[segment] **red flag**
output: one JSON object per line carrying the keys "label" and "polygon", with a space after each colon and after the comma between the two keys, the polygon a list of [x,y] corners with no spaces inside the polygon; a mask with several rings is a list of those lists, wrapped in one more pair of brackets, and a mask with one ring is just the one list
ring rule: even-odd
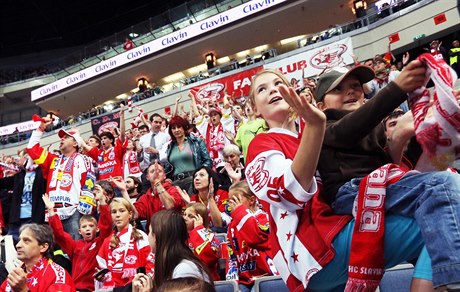
{"label": "red flag", "polygon": [[390,43],[394,43],[400,40],[399,33],[394,33],[396,34],[393,34],[388,37],[389,39],[389,41]]}
{"label": "red flag", "polygon": [[438,15],[433,18],[434,20],[435,25],[438,25],[442,23],[446,22],[447,19],[446,18],[445,13],[443,13]]}

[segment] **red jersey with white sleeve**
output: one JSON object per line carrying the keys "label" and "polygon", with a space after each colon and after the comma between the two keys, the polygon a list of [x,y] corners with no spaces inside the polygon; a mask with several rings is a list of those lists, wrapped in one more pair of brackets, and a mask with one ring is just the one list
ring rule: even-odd
{"label": "red jersey with white sleeve", "polygon": [[49,195],[50,200],[55,203],[56,211],[62,221],[72,216],[77,210],[82,214],[92,214],[96,205],[92,191],[95,181],[95,175],[92,166],[87,157],[76,152],[70,156],[58,155],[49,152],[40,146],[39,142],[44,132],[35,130],[33,131],[27,147],[27,152],[37,165],[41,167],[43,173],[43,177],[47,180],[47,187],[46,191]]}
{"label": "red jersey with white sleeve", "polygon": [[332,244],[332,240],[353,217],[335,215],[330,207],[318,199],[318,187],[314,177],[309,190],[304,190],[295,177],[291,169],[292,163],[300,143],[298,135],[287,130],[277,128],[265,133],[258,134],[250,143],[247,158],[246,177],[250,188],[255,195],[266,204],[270,219],[270,237],[271,252],[275,266],[291,291],[298,289],[304,290],[307,286],[310,278],[332,260],[335,254]]}
{"label": "red jersey with white sleeve", "polygon": [[[228,206],[228,192],[224,190],[220,189],[218,189],[216,193],[215,191],[214,199],[219,210],[220,211],[224,227],[225,226],[229,226],[227,225],[231,222],[231,218],[226,212],[226,210]],[[197,194],[190,196],[190,202],[193,203],[197,202],[200,203],[204,204],[202,200],[200,198],[198,194]],[[209,219],[212,226],[212,219],[210,215],[209,214]],[[209,212],[209,206],[207,206],[208,210]]]}
{"label": "red jersey with white sleeve", "polygon": [[71,235],[64,231],[62,224],[57,215],[49,217],[49,224],[53,231],[56,242],[69,257],[72,262],[72,278],[78,290],[86,290],[93,291],[95,290],[94,279],[92,271],[95,271],[95,268],[98,267],[96,259],[98,252],[104,241],[112,232],[111,228],[112,224],[110,209],[109,205],[101,205],[99,208],[100,215],[98,223],[99,230],[99,236],[97,236],[91,241],[87,242],[82,239],[80,240],[73,240]]}
{"label": "red jersey with white sleeve", "polygon": [[135,241],[132,235],[133,228],[130,224],[122,231],[117,233],[119,240],[117,247],[113,248],[110,245],[112,235],[111,235],[105,239],[100,249],[96,258],[100,269],[108,268],[110,272],[106,274],[103,288],[110,288],[123,286],[131,282],[136,274],[136,269],[140,267],[145,267],[147,275],[153,276],[153,270],[154,266],[153,257],[147,236],[144,232],[137,230],[142,236],[140,240]]}
{"label": "red jersey with white sleeve", "polygon": [[239,282],[246,285],[252,285],[256,277],[271,275],[279,275],[275,267],[270,254],[269,229],[269,218],[267,213],[260,209],[253,213],[245,206],[241,205],[231,213],[232,221],[228,229],[227,237],[238,263]]}
{"label": "red jersey with white sleeve", "polygon": [[215,234],[207,229],[202,225],[200,225],[193,229],[189,234],[189,240],[188,244],[190,248],[200,259],[204,264],[208,267],[214,281],[220,280],[219,274],[217,273],[218,267],[219,251],[220,247],[220,243]]}
{"label": "red jersey with white sleeve", "polygon": [[[67,271],[59,265],[55,263],[50,259],[42,257],[34,266],[27,275],[26,284],[30,292],[71,292],[76,291],[75,285]],[[0,291],[5,291],[7,292],[14,291],[8,284],[6,279],[0,287]]]}
{"label": "red jersey with white sleeve", "polygon": [[93,159],[98,162],[99,178],[100,180],[104,180],[113,177],[123,177],[123,158],[126,151],[127,143],[126,139],[123,144],[118,137],[115,142],[115,146],[111,147],[107,150],[103,150],[96,147],[94,147],[87,152],[87,155]]}

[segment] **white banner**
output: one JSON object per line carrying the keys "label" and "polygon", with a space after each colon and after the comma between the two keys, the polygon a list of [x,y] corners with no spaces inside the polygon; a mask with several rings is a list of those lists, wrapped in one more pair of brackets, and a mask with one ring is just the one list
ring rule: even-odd
{"label": "white banner", "polygon": [[134,61],[190,39],[202,34],[212,31],[226,25],[237,21],[286,1],[287,0],[253,0],[196,23],[143,45],[120,54],[114,57],[63,78],[32,91],[30,100],[35,101],[49,95],[89,79],[117,68]]}
{"label": "white banner", "polygon": [[325,69],[333,67],[349,65],[354,63],[353,56],[353,50],[351,38],[347,38],[318,48],[317,48],[271,63],[265,65],[264,68],[277,69],[284,73],[294,87],[300,87],[303,83],[302,79],[307,77],[316,76],[322,73]]}
{"label": "white banner", "polygon": [[41,122],[35,122],[31,120],[31,121],[24,122],[0,127],[0,136],[12,134],[18,132],[25,132],[31,130],[37,129],[40,126]]}

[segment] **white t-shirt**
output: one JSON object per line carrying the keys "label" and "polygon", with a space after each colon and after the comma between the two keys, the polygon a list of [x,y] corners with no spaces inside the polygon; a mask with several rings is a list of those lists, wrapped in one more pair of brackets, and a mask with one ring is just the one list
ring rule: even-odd
{"label": "white t-shirt", "polygon": [[200,279],[209,283],[213,283],[212,282],[206,274],[202,274],[199,269],[199,267],[195,265],[192,261],[186,260],[184,259],[176,266],[172,274],[172,279],[188,277],[192,277]]}

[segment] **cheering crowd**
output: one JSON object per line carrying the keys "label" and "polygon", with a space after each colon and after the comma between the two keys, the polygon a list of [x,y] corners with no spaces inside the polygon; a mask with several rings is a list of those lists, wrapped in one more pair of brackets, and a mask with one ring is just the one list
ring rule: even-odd
{"label": "cheering crowd", "polygon": [[[8,210],[2,210],[2,234],[12,235],[17,244],[17,257],[23,263],[10,270],[0,291],[88,291],[118,289],[122,291],[172,291],[178,287],[189,287],[190,291],[214,291],[213,280],[238,280],[240,291],[252,291],[256,277],[280,275],[291,291],[376,291],[385,269],[407,261],[415,265],[411,289],[415,291],[460,291],[460,177],[450,165],[458,156],[459,128],[449,129],[451,123],[458,125],[460,91],[439,89],[451,88],[456,80],[455,72],[433,54],[427,54],[422,58],[404,62],[406,66],[396,73],[390,69],[391,61],[384,56],[376,56],[370,63],[346,68],[333,68],[319,76],[305,78],[294,87],[280,71],[264,69],[254,76],[247,101],[240,105],[227,95],[220,101],[197,102],[190,92],[190,112],[179,106],[180,96],[171,115],[166,117],[156,113],[148,116],[139,108],[138,118],[126,129],[123,104],[120,109],[120,128],[83,138],[75,128],[58,131],[59,149],[51,151],[40,146],[40,138],[53,119],[43,117],[39,128],[32,132],[26,149],[20,150],[16,163],[10,158],[2,164],[1,196],[11,199]],[[420,90],[428,82],[429,71],[436,86],[436,98],[431,106],[429,92]],[[71,260],[71,266],[64,269],[53,260],[58,248]],[[434,126],[422,129],[420,118],[434,120]],[[220,232],[227,235],[222,242],[216,237]],[[444,120],[447,111],[452,119]]]}

